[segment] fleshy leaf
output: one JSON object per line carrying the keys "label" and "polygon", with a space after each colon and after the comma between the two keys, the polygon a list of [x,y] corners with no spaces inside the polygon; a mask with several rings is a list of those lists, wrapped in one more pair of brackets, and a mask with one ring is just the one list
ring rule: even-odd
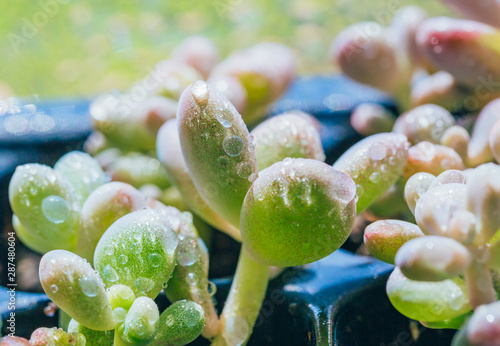
{"label": "fleshy leaf", "polygon": [[399,116],[394,125],[393,132],[404,134],[413,145],[423,141],[428,141],[434,143],[439,143],[444,131],[445,131],[456,123],[452,115],[445,109],[436,105],[430,104],[425,104],[417,107]]}
{"label": "fleshy leaf", "polygon": [[101,275],[107,288],[117,284],[123,284],[133,289],[135,294],[139,296],[144,295],[151,298],[155,298],[161,290],[164,283],[168,281],[175,267],[178,241],[177,236],[171,229],[169,225],[165,225],[157,211],[150,209],[143,209],[131,213],[124,216],[111,225],[101,238],[96,248],[94,256],[94,264],[96,269]]}
{"label": "fleshy leaf", "polygon": [[69,324],[68,328],[68,332],[73,334],[78,333],[84,336],[86,341],[85,345],[112,345],[114,337],[114,330],[102,331],[98,331],[87,328],[77,322],[76,320],[72,319]]}
{"label": "fleshy leaf", "polygon": [[462,84],[472,88],[488,83],[497,80],[500,76],[500,68],[497,63],[500,53],[497,49],[491,47],[488,41],[497,40],[499,33],[492,27],[478,22],[444,17],[437,17],[426,20],[420,27],[417,33],[417,42],[426,55],[437,68],[449,72]]}
{"label": "fleshy leaf", "polygon": [[408,222],[397,220],[381,220],[373,223],[366,227],[364,234],[364,243],[371,254],[378,259],[390,264],[394,264],[394,260],[397,252],[403,244],[410,240],[424,235],[423,233],[417,225]]}
{"label": "fleshy leaf", "polygon": [[321,161],[306,159],[288,159],[268,167],[256,180],[246,196],[241,217],[241,228],[243,241],[250,257],[264,264],[284,267],[304,264],[318,260],[332,253],[342,245],[350,233],[355,217],[355,184],[349,176],[336,170]]}
{"label": "fleshy leaf", "polygon": [[356,182],[358,199],[356,207],[358,214],[364,210],[373,202],[377,199],[395,183],[402,172],[406,164],[408,156],[407,152],[409,144],[404,136],[400,134],[390,133],[382,133],[368,137],[354,145],[341,156],[333,166],[333,168],[350,176]]}
{"label": "fleshy leaf", "polygon": [[461,244],[455,240],[446,237],[434,236],[426,236],[406,242],[398,251],[395,258],[395,263],[406,277],[413,280],[422,281],[441,281],[452,278],[465,273],[471,262],[471,257],[468,250]]}
{"label": "fleshy leaf", "polygon": [[449,236],[449,223],[453,218],[455,213],[462,213],[466,211],[466,186],[463,184],[451,183],[449,184],[441,185],[427,191],[417,202],[415,210],[415,218],[419,226],[424,233],[434,235]]}
{"label": "fleshy leaf", "polygon": [[33,241],[40,240],[41,245],[47,243],[51,246],[42,250],[46,252],[55,249],[64,249],[73,250],[76,244],[78,221],[78,203],[76,197],[72,194],[73,189],[67,180],[49,167],[37,164],[18,166],[9,184],[9,198],[11,207]]}
{"label": "fleshy leaf", "polygon": [[268,42],[263,42],[242,50],[234,52],[217,66],[212,73],[211,78],[220,78],[220,76],[231,76],[237,78],[246,90],[248,99],[247,106],[243,115],[244,121],[250,124],[258,120],[266,114],[269,104],[278,98],[287,88],[295,76],[295,57],[293,51],[289,48],[281,44]]}
{"label": "fleshy leaf", "polygon": [[133,187],[127,184],[119,182],[111,182],[96,189],[89,197],[83,206],[81,213],[81,219],[77,245],[77,253],[89,261],[93,263],[94,251],[100,238],[109,227],[117,220],[121,217],[146,205],[146,200],[144,196]]}
{"label": "fleshy leaf", "polygon": [[115,325],[110,304],[101,279],[88,262],[73,253],[63,250],[54,250],[44,255],[40,263],[39,274],[41,283],[45,292],[53,302],[70,316],[84,326],[96,330],[109,330],[114,329]]}
{"label": "fleshy leaf", "polygon": [[500,99],[496,99],[484,107],[477,117],[470,140],[468,148],[468,164],[475,166],[491,161],[494,158],[489,145],[489,137],[488,135],[496,122],[500,120]]}
{"label": "fleshy leaf", "polygon": [[249,133],[241,117],[227,99],[216,92],[203,81],[197,81],[188,87],[183,93],[179,102],[178,117],[178,126],[181,145],[187,167],[194,183],[199,193],[212,208],[234,226],[238,228],[241,208],[245,195],[251,184],[251,175],[257,173],[257,165],[254,151],[249,139]]}
{"label": "fleshy leaf", "polygon": [[489,134],[489,141],[490,149],[497,163],[500,163],[500,120],[495,123]]}
{"label": "fleshy leaf", "polygon": [[460,329],[472,314],[472,312],[471,312],[453,318],[442,321],[428,322],[424,321],[420,321],[421,324],[427,328],[434,329]]}
{"label": "fleshy leaf", "polygon": [[419,172],[426,172],[437,176],[446,170],[452,169],[461,170],[465,169],[464,163],[458,153],[452,149],[441,145],[433,144],[427,141],[423,141],[412,147],[408,150],[408,162],[403,172],[403,176],[408,179],[413,175]]}
{"label": "fleshy leaf", "polygon": [[498,345],[500,342],[500,303],[499,301],[490,304],[479,306],[467,323],[467,324],[460,333],[455,335],[452,345],[455,346],[471,346],[494,345]]}
{"label": "fleshy leaf", "polygon": [[48,328],[42,327],[35,330],[32,334],[30,338],[29,344],[36,346],[48,345],[53,346],[83,346],[87,345],[85,337],[81,334],[77,333],[68,333],[61,329],[55,328]]}
{"label": "fleshy leaf", "polygon": [[429,173],[424,172],[420,172],[413,175],[409,178],[405,186],[404,195],[405,193],[405,199],[409,208],[413,215],[415,215],[415,208],[418,201],[425,193],[428,190],[432,183],[436,178],[435,176]]}
{"label": "fleshy leaf", "polygon": [[205,324],[205,317],[204,312],[201,306],[193,302],[185,300],[181,300],[173,304],[160,315],[160,319],[158,333],[150,345],[155,346],[180,346],[189,344],[199,336]]}
{"label": "fleshy leaf", "polygon": [[106,177],[97,161],[87,154],[82,152],[75,151],[67,154],[58,160],[53,170],[65,177],[68,182],[74,187],[74,194],[77,198],[80,206],[82,205],[91,193],[94,190],[106,182]]}
{"label": "fleshy leaf", "polygon": [[206,79],[219,60],[219,54],[216,45],[211,40],[204,36],[197,35],[195,36],[191,36],[182,41],[174,50],[171,57],[175,60],[181,61],[188,64],[194,68]]}
{"label": "fleshy leaf", "polygon": [[207,204],[198,191],[191,177],[185,162],[180,143],[179,134],[177,127],[177,120],[172,120],[165,123],[160,130],[157,137],[157,152],[158,158],[165,168],[172,184],[177,187],[183,198],[193,212],[203,218],[206,222],[223,231],[235,239],[241,242],[241,237],[239,229],[230,224],[219,215]]}
{"label": "fleshy leaf", "polygon": [[461,126],[457,125],[449,128],[444,132],[441,138],[440,144],[451,148],[457,152],[465,163],[467,160],[467,153],[470,140],[470,136],[467,130]]}
{"label": "fleshy leaf", "polygon": [[350,117],[350,124],[358,133],[364,136],[370,136],[378,133],[389,132],[392,130],[395,121],[395,117],[384,107],[378,104],[372,103],[363,103],[355,108]]}
{"label": "fleshy leaf", "polygon": [[376,22],[362,22],[350,26],[342,31],[335,39],[330,49],[330,59],[332,63],[339,66],[343,73],[356,81],[373,86],[380,89],[391,92],[395,89],[401,78],[402,68],[398,60],[397,53],[390,43],[389,37],[386,30],[382,26]]}
{"label": "fleshy leaf", "polygon": [[388,279],[386,291],[393,306],[404,315],[412,319],[430,322],[441,321],[453,318],[464,314],[471,310],[464,281],[459,278],[437,282],[430,282],[414,281],[407,278],[402,274],[400,269],[397,266]]}
{"label": "fleshy leaf", "polygon": [[318,128],[317,120],[305,113],[296,112],[294,113],[285,113],[268,119],[260,124],[250,133],[254,140],[255,153],[259,170],[262,170],[288,157],[293,158],[303,158],[314,159],[324,161],[325,157]]}
{"label": "fleshy leaf", "polygon": [[475,244],[483,244],[490,241],[493,236],[500,228],[500,166],[493,163],[489,163],[480,166],[473,170],[468,177],[466,186],[467,192],[467,209],[476,216],[476,233]]}
{"label": "fleshy leaf", "polygon": [[153,184],[157,186],[161,189],[167,188],[170,184],[164,168],[162,167],[157,159],[140,153],[131,153],[129,154],[118,158],[110,164],[107,170],[113,180],[127,183],[137,188],[147,184]]}
{"label": "fleshy leaf", "polygon": [[160,316],[157,305],[151,298],[145,297],[139,297],[134,302],[128,311],[124,321],[117,329],[116,332],[121,341],[128,345],[137,345],[135,346],[149,345],[149,343],[155,336],[158,330]]}

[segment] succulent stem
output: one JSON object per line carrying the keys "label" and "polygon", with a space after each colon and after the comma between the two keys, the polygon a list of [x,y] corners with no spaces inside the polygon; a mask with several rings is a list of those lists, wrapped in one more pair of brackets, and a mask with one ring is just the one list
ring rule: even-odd
{"label": "succulent stem", "polygon": [[246,250],[242,248],[239,259],[235,277],[221,316],[222,329],[220,334],[213,341],[211,346],[222,346],[245,345],[250,336],[266,293],[269,276],[269,267],[256,262],[247,255]]}
{"label": "succulent stem", "polygon": [[58,322],[59,328],[61,328],[66,331],[68,331],[68,326],[72,318],[65,312],[61,309],[59,309],[58,314]]}
{"label": "succulent stem", "polygon": [[475,259],[465,273],[465,277],[467,284],[469,298],[472,308],[476,309],[478,306],[491,303],[496,301],[496,297],[489,268],[484,264]]}

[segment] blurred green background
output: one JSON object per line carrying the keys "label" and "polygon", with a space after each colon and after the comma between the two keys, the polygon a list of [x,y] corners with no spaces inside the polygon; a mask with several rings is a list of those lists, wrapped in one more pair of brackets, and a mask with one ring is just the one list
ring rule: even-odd
{"label": "blurred green background", "polygon": [[148,73],[157,62],[168,57],[170,50],[184,38],[193,34],[203,34],[213,39],[219,48],[222,57],[234,50],[265,40],[282,42],[294,48],[299,59],[299,70],[301,74],[330,73],[335,69],[327,62],[327,54],[331,41],[340,30],[353,23],[363,20],[373,20],[385,25],[397,9],[407,5],[416,4],[423,7],[434,15],[448,13],[439,0],[352,0],[156,0],[134,1],[107,0],[103,1],[63,0],[17,0],[3,3],[0,13],[0,97],[38,95],[49,97],[82,95],[89,96],[113,89],[121,90]]}

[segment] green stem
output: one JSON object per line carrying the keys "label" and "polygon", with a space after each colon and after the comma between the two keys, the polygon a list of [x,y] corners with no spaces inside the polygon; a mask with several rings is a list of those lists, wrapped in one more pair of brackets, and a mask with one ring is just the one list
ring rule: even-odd
{"label": "green stem", "polygon": [[473,309],[476,309],[478,306],[491,303],[497,299],[493,285],[491,273],[488,267],[483,263],[481,263],[474,259],[471,265],[465,274],[470,302]]}
{"label": "green stem", "polygon": [[247,255],[246,250],[242,247],[235,276],[221,316],[222,329],[212,342],[212,346],[224,346],[245,345],[249,338],[259,313],[266,292],[269,279],[269,267],[256,262]]}
{"label": "green stem", "polygon": [[61,328],[66,331],[68,330],[68,327],[70,322],[72,318],[66,313],[61,309],[59,309],[58,322],[59,328]]}

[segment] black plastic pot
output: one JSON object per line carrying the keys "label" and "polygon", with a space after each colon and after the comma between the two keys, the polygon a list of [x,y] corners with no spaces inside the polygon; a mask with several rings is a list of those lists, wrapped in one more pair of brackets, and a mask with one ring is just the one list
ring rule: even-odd
{"label": "black plastic pot", "polygon": [[[449,330],[440,331],[427,329],[401,315],[392,307],[385,293],[385,283],[393,267],[370,257],[356,255],[346,250],[342,249],[322,260],[305,266],[288,269],[278,277],[271,281],[249,345],[448,345],[454,332]],[[9,229],[11,216],[7,193],[8,182],[16,166],[24,163],[37,162],[52,165],[64,153],[81,148],[84,141],[90,133],[91,127],[87,112],[89,103],[84,100],[59,100],[55,102],[43,102],[39,105],[54,121],[54,127],[44,133],[32,131],[16,135],[5,130],[6,117],[0,117],[0,212],[3,230]],[[371,102],[379,103],[394,111],[396,107],[390,98],[375,90],[358,84],[339,76],[327,77],[299,78],[271,111],[270,116],[286,111],[299,109],[317,117],[321,124],[321,133],[328,163],[333,163],[347,148],[360,139],[349,124],[349,117],[353,108],[360,103]],[[42,312],[50,300],[44,294],[16,291],[16,335],[28,337],[35,328],[42,326],[57,326],[57,314],[51,317]],[[224,245],[212,249],[211,260],[215,263],[223,259],[229,262],[228,267],[234,268],[239,245],[219,233],[217,243]],[[231,283],[231,277],[212,277],[217,286],[216,300],[221,311]],[[6,334],[6,320],[11,312],[8,308],[9,294],[3,287],[0,292],[0,313],[5,325],[1,333]],[[160,295],[157,299],[158,305],[164,308],[169,304],[164,296]],[[6,286],[6,270],[0,265],[1,272],[0,284]],[[4,240],[1,247],[2,264],[7,262]],[[200,337],[192,344],[207,345],[207,341]],[[212,275],[219,276],[225,271],[212,271]],[[26,251],[19,243],[19,251]]]}

